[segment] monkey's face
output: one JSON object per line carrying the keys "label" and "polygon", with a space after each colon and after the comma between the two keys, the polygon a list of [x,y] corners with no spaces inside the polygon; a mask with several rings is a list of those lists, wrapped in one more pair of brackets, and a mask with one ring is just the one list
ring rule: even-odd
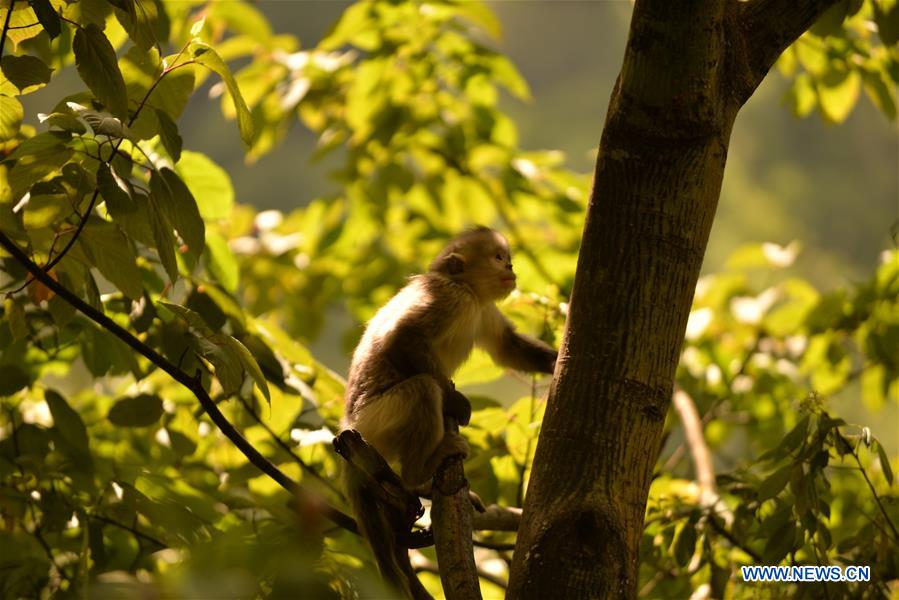
{"label": "monkey's face", "polygon": [[515,288],[516,278],[513,269],[510,251],[506,240],[495,231],[489,236],[485,236],[466,249],[466,263],[463,277],[483,300],[494,301],[504,298]]}

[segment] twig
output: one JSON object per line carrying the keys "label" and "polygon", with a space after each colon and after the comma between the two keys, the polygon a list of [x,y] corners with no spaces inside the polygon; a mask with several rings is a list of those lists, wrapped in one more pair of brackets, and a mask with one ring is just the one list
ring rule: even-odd
{"label": "twig", "polygon": [[713,513],[709,513],[708,517],[708,521],[713,529],[729,541],[734,546],[743,551],[754,559],[757,563],[761,563],[762,559],[761,555],[754,551],[739,540],[718,521],[718,517]]}
{"label": "twig", "polygon": [[169,545],[139,530],[135,527],[130,526],[98,514],[88,514],[88,520],[92,519],[117,527],[129,532],[136,537],[156,545],[160,548],[167,548]]}
{"label": "twig", "polygon": [[[0,231],[0,245],[5,249],[39,281],[80,312],[171,376],[176,381],[193,393],[213,422],[222,432],[245,456],[255,466],[292,494],[303,493],[297,484],[246,440],[242,435],[228,420],[210,397],[199,381],[178,368],[153,349],[142,342],[107,316],[91,306],[51,277],[4,234]],[[347,530],[358,533],[358,529],[354,520],[348,515],[325,503],[319,503],[322,513],[330,520]]]}
{"label": "twig", "polygon": [[710,453],[705,441],[701,421],[694,402],[686,392],[679,388],[674,393],[672,401],[679,416],[684,429],[686,443],[692,455],[696,474],[696,478],[705,501],[717,496],[715,477]]}
{"label": "twig", "polygon": [[339,497],[343,497],[342,491],[330,481],[325,478],[309,465],[285,442],[281,438],[277,433],[270,428],[252,408],[249,404],[242,396],[238,395],[238,399],[245,409],[257,423],[268,433],[272,440],[296,462],[304,472],[315,478],[333,492]]}
{"label": "twig", "polygon": [[[52,257],[42,268],[43,272],[48,272],[61,261],[78,239],[94,209],[100,190],[97,186],[93,192],[85,214],[81,219],[72,237],[56,257]],[[174,65],[163,70],[146,92],[127,123],[127,127],[131,127],[148,101],[152,93],[167,74],[178,68],[193,63],[189,61],[178,65]],[[121,145],[125,139],[125,136],[118,138],[107,164],[111,166],[112,159],[118,152]],[[36,279],[32,276],[16,291],[23,289]]]}
{"label": "twig", "polygon": [[852,449],[852,455],[856,461],[868,487],[871,492],[880,511],[893,534],[895,543],[899,543],[899,532],[886,511],[881,501],[881,500],[861,463],[856,449]]}

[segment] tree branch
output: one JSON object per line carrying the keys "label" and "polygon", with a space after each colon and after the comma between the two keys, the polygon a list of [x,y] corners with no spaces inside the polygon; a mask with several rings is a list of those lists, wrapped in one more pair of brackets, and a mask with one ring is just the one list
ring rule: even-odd
{"label": "tree branch", "polygon": [[[431,514],[437,558],[441,568],[441,582],[444,592],[448,598],[481,600],[477,569],[473,554],[472,535],[472,509],[467,481],[464,474],[463,456],[449,456],[438,469],[434,478]],[[445,422],[446,432],[458,434],[458,425],[454,418],[447,417]]]}
{"label": "tree branch", "polygon": [[334,484],[319,473],[303,460],[266,422],[255,412],[246,399],[238,395],[237,397],[239,401],[251,416],[268,434],[278,447],[279,447],[293,459],[303,471],[316,479],[340,498],[344,498],[341,490]]}
{"label": "tree branch", "polygon": [[753,0],[749,2],[739,2],[731,0],[737,7],[739,23],[746,54],[749,79],[744,85],[751,86],[750,95],[766,75],[781,53],[795,41],[829,8],[836,4],[839,0]]}
{"label": "tree branch", "polygon": [[[168,374],[176,381],[192,392],[212,421],[222,432],[244,455],[252,464],[292,494],[304,494],[297,484],[246,440],[242,435],[227,419],[202,386],[199,380],[187,374],[101,312],[97,310],[55,280],[33,261],[13,242],[4,233],[0,232],[0,245],[31,273],[40,282],[95,323],[115,336],[131,348]],[[315,502],[327,518],[339,526],[350,531],[359,533],[355,522],[350,516],[323,502]]]}
{"label": "tree branch", "polygon": [[696,479],[701,491],[701,502],[704,506],[713,504],[717,499],[715,476],[710,454],[704,438],[702,423],[695,405],[689,395],[681,389],[676,389],[673,398],[673,403],[683,425],[686,443],[690,450],[693,460],[696,475]]}

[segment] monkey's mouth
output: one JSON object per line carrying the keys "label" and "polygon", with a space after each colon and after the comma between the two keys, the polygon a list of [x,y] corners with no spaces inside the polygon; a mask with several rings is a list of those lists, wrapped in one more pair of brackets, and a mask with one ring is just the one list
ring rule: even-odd
{"label": "monkey's mouth", "polygon": [[516,277],[513,275],[514,276],[504,277],[500,279],[501,283],[508,286],[514,286],[516,281]]}

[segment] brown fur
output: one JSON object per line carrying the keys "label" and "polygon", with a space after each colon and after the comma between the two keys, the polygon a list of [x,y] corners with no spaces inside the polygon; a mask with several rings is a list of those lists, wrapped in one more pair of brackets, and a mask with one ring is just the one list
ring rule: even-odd
{"label": "brown fur", "polygon": [[[471,405],[453,388],[451,377],[477,344],[485,349],[498,364],[516,369],[552,373],[557,353],[541,342],[517,334],[493,303],[511,293],[515,280],[507,241],[494,230],[482,227],[461,234],[441,251],[426,274],[416,276],[372,318],[354,353],[346,391],[345,427],[355,429],[389,462],[400,467],[403,483],[410,488],[429,483],[442,460],[453,454],[467,454],[467,446],[458,434],[444,432],[444,414],[452,415],[462,424],[467,424]],[[374,536],[395,540],[393,532],[375,533],[384,521],[371,513],[379,509],[376,505],[354,506],[358,519],[371,521],[362,529],[370,540],[383,576],[413,597],[405,580],[409,570],[404,554]],[[360,498],[358,491],[349,490],[351,498]]]}

